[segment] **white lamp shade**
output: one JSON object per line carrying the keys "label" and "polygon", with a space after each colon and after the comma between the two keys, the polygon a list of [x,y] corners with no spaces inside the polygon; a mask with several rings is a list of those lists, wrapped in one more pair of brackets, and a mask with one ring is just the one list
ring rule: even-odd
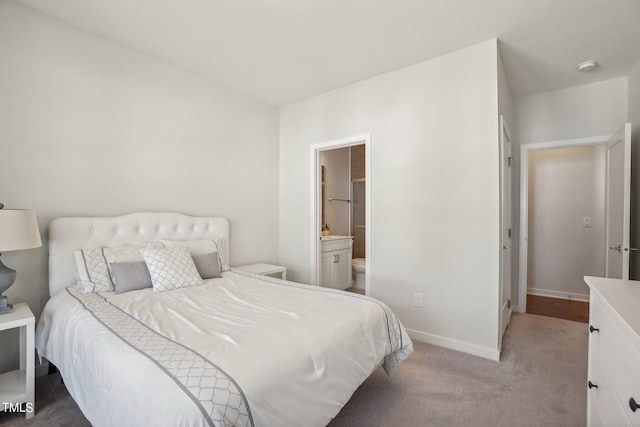
{"label": "white lamp shade", "polygon": [[14,210],[0,209],[0,252],[19,250],[40,247],[42,243],[38,226],[34,210]]}

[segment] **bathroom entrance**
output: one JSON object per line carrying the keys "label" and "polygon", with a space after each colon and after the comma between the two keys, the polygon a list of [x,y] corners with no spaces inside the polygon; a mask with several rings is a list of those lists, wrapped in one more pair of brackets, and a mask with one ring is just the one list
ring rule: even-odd
{"label": "bathroom entrance", "polygon": [[365,294],[369,293],[370,252],[369,247],[370,237],[370,183],[368,179],[370,167],[369,136],[364,135],[312,146],[312,159],[314,195],[312,204],[313,244],[312,250],[316,272],[316,283],[321,286],[350,291]]}

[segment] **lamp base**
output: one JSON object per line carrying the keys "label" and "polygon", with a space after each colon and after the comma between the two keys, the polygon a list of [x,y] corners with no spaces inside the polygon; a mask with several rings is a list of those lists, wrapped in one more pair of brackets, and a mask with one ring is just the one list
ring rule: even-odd
{"label": "lamp base", "polygon": [[0,315],[4,314],[13,313],[12,305],[8,303],[7,297],[2,294],[14,283],[16,276],[16,271],[10,268],[3,264],[0,258]]}
{"label": "lamp base", "polygon": [[0,296],[10,287],[11,287],[14,282],[16,278],[16,271],[8,267],[3,263],[0,257]]}
{"label": "lamp base", "polygon": [[0,315],[12,313],[13,311],[12,304],[9,304],[8,301],[7,297],[5,296],[0,295]]}

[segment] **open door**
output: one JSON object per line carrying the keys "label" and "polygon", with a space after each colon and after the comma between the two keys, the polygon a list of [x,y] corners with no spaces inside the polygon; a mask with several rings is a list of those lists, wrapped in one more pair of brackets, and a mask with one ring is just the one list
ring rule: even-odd
{"label": "open door", "polygon": [[500,342],[510,321],[512,311],[511,304],[511,277],[512,243],[512,201],[511,194],[512,166],[511,143],[508,131],[505,125],[503,116],[500,116],[500,156],[501,160],[500,175],[501,228],[501,250],[500,261],[501,265],[500,286]]}
{"label": "open door", "polygon": [[619,131],[615,133],[607,143],[606,162],[606,277],[622,279],[629,279],[629,273],[630,267],[629,263],[630,241],[630,214],[631,192],[631,123],[626,123]]}

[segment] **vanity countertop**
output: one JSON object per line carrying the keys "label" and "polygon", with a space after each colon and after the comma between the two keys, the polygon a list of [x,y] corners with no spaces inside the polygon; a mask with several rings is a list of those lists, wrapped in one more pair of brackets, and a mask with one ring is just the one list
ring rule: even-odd
{"label": "vanity countertop", "polygon": [[330,235],[328,236],[322,236],[321,239],[323,241],[339,240],[344,239],[353,239],[353,236],[334,235]]}

